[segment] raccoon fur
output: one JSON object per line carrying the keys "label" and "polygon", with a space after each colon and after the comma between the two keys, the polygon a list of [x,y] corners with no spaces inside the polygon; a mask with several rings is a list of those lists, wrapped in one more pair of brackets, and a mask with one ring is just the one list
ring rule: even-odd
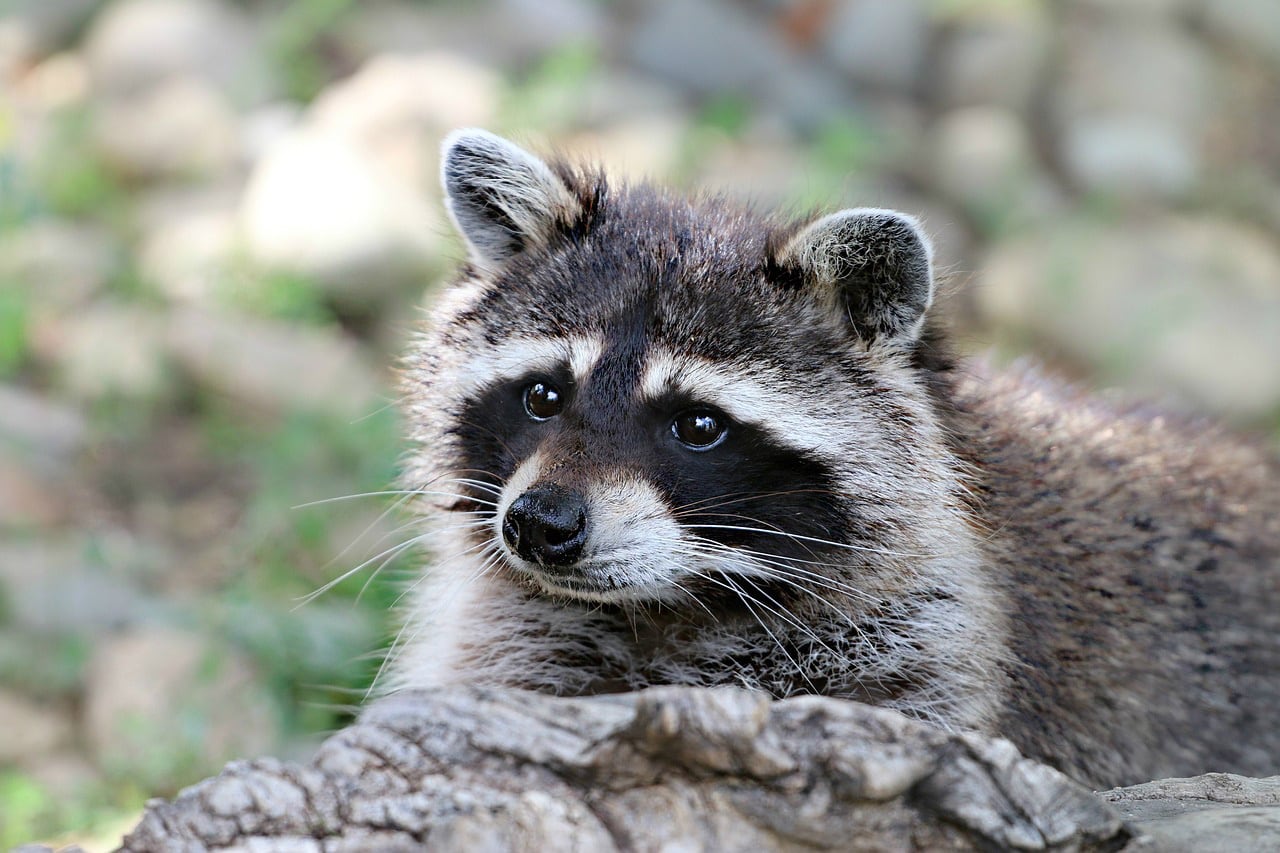
{"label": "raccoon fur", "polygon": [[889,706],[944,727],[1003,734],[1025,752],[1097,786],[1214,771],[1280,773],[1280,463],[1261,446],[1156,410],[1102,402],[1026,369],[1003,374],[954,359],[929,309],[934,296],[930,243],[913,217],[879,208],[846,210],[800,223],[771,218],[714,198],[689,199],[649,185],[619,186],[594,170],[542,160],[494,134],[468,129],[446,139],[442,168],[448,208],[471,253],[406,361],[403,382],[413,449],[404,484],[425,521],[433,557],[410,594],[406,623],[389,660],[389,686],[395,690],[467,682],[582,696],[666,684],[747,686],[779,697],[817,693]]}

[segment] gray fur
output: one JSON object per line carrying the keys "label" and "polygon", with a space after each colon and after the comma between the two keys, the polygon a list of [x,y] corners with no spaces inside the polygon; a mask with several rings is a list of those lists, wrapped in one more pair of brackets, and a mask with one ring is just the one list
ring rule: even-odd
{"label": "gray fur", "polygon": [[[470,131],[448,147],[459,166],[449,203],[483,265],[464,267],[406,362],[406,414],[416,448],[405,471],[435,556],[415,588],[389,668],[392,689],[469,682],[522,686],[566,695],[613,691],[660,683],[741,684],[779,695],[816,692],[892,706],[945,727],[1003,732],[1025,751],[1098,785],[1221,769],[1263,776],[1280,768],[1280,496],[1280,467],[1271,454],[1240,440],[1150,411],[1112,409],[1026,372],[995,377],[953,362],[928,310],[932,297],[929,246],[914,219],[885,211],[846,211],[807,224],[776,221],[713,199],[688,200],[649,186],[622,187]],[[510,552],[499,533],[503,511],[525,488],[549,482],[589,496],[592,540],[575,572],[589,587],[568,586]],[[695,403],[725,414],[742,440],[735,457],[680,453],[662,430],[664,408]],[[523,375],[560,377],[572,399],[563,417],[531,427],[515,402]],[[705,500],[681,500],[682,491],[729,481],[754,465],[779,481],[724,489]],[[750,526],[761,545],[736,544],[719,526]],[[501,221],[520,223],[521,239],[504,242]]]}

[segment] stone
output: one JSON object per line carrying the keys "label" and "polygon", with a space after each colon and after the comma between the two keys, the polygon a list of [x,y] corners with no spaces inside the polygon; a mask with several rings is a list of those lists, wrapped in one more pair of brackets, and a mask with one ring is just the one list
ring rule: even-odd
{"label": "stone", "polygon": [[420,280],[438,257],[442,224],[435,208],[421,191],[392,175],[359,146],[335,134],[309,128],[275,144],[253,171],[239,213],[245,248],[250,260],[264,268],[312,278],[330,293],[366,305]]}
{"label": "stone", "polygon": [[363,416],[386,404],[384,383],[354,341],[329,328],[308,327],[236,314],[181,307],[174,310],[167,328],[168,347],[174,359],[198,382],[214,393],[222,394],[269,413],[318,412],[349,419]]}
{"label": "stone", "polygon": [[114,0],[99,14],[84,41],[95,91],[111,97],[132,96],[174,77],[197,79],[237,103],[259,103],[272,88],[263,65],[264,52],[250,20],[234,5],[216,0]]}
{"label": "stone", "polygon": [[980,267],[980,278],[974,292],[979,307],[998,336],[1031,335],[1043,342],[1041,349],[1099,369],[1106,380],[1121,382],[1144,394],[1174,394],[1191,407],[1215,411],[1237,420],[1261,419],[1280,406],[1280,302],[1280,253],[1267,235],[1247,227],[1215,218],[1165,218],[1148,221],[1055,223],[996,247]]}
{"label": "stone", "polygon": [[87,422],[81,411],[65,402],[41,395],[20,386],[0,384],[0,446],[19,454],[30,461],[47,461],[50,465],[63,466],[71,464],[86,446],[89,431]]}
{"label": "stone", "polygon": [[101,292],[118,269],[122,256],[121,246],[100,226],[55,219],[39,219],[25,225],[0,230],[0,287],[16,287],[28,293],[34,305],[53,312],[60,312],[82,306]]}
{"label": "stone", "polygon": [[143,236],[138,249],[139,274],[147,281],[154,284],[168,299],[178,302],[192,302],[207,305],[215,303],[221,287],[234,272],[235,256],[238,249],[238,222],[234,211],[194,212],[162,222]]}
{"label": "stone", "polygon": [[937,79],[939,100],[944,104],[954,107],[996,105],[1019,111],[1028,105],[1036,86],[1041,83],[1048,59],[1051,36],[1047,11],[1044,5],[1036,3],[1001,3],[983,5],[969,14],[958,16],[941,46]]}
{"label": "stone", "polygon": [[1234,0],[1225,3],[1214,0],[1191,0],[1196,16],[1210,32],[1266,59],[1275,68],[1280,67],[1280,5],[1268,0]]}
{"label": "stone", "polygon": [[1225,773],[1214,773],[1186,779],[1169,779],[1101,792],[1098,796],[1115,807],[1126,820],[1138,826],[1145,837],[1143,846],[1136,842],[1131,847],[1135,850],[1158,850],[1164,853],[1198,853],[1206,850],[1261,851],[1274,850],[1280,842],[1280,776],[1256,779]]}
{"label": "stone", "polygon": [[13,626],[28,633],[52,637],[89,635],[122,627],[153,614],[156,609],[155,603],[146,599],[130,577],[136,566],[122,564],[124,560],[104,560],[93,557],[94,543],[86,538],[66,535],[45,535],[0,542],[0,579],[6,601],[6,615]]}
{"label": "stone", "polygon": [[377,56],[352,77],[333,86],[319,96],[308,113],[312,124],[324,133],[359,147],[374,166],[389,170],[396,180],[421,189],[435,186],[439,139],[457,127],[490,126],[496,121],[503,87],[500,78],[489,68],[444,52],[407,56]]}
{"label": "stone", "polygon": [[1161,21],[1121,21],[1106,27],[1078,25],[1065,36],[1065,64],[1051,110],[1058,138],[1063,140],[1059,154],[1067,174],[1084,190],[1119,195],[1152,195],[1164,199],[1179,198],[1191,190],[1200,172],[1200,159],[1212,100],[1211,65],[1204,47],[1183,31]]}
{"label": "stone", "polygon": [[172,785],[194,762],[197,767],[215,766],[236,755],[261,753],[276,741],[279,728],[276,711],[257,683],[253,669],[233,651],[193,631],[152,625],[140,626],[99,639],[86,669],[84,701],[84,736],[90,752],[98,766],[110,772],[125,772],[146,786]]}
{"label": "stone", "polygon": [[100,0],[6,0],[4,12],[7,21],[19,24],[30,34],[32,54],[45,56],[66,46],[97,9]]}
{"label": "stone", "polygon": [[1082,119],[1066,130],[1062,145],[1063,158],[1073,178],[1083,189],[1101,194],[1140,198],[1171,199],[1186,196],[1196,185],[1201,170],[1197,154],[1186,138],[1159,120],[1147,117],[1118,115],[1104,118]]}
{"label": "stone", "polygon": [[38,703],[10,690],[0,689],[0,765],[37,763],[46,754],[70,745],[74,737],[74,727],[70,716],[65,710],[46,703]]}
{"label": "stone", "polygon": [[97,106],[93,129],[94,140],[105,161],[127,178],[141,180],[208,178],[226,174],[237,165],[239,153],[239,142],[236,116],[226,98],[212,85],[193,77],[172,77],[134,96],[103,101]]}
{"label": "stone", "polygon": [[985,221],[1000,221],[1014,217],[1023,218],[1028,207],[1026,195],[1041,180],[1028,131],[1016,114],[1000,107],[972,107],[950,111],[940,117],[934,129],[932,155],[929,159],[932,169],[933,184],[943,195]]}
{"label": "stone", "polygon": [[67,494],[52,478],[9,450],[0,448],[0,530],[16,530],[41,529],[64,524],[72,519]]}
{"label": "stone", "polygon": [[912,93],[922,72],[929,38],[929,4],[915,0],[847,0],[838,4],[824,32],[822,44],[825,55],[855,82],[900,93]]}
{"label": "stone", "polygon": [[815,128],[830,120],[833,115],[853,109],[853,101],[846,84],[814,63],[791,52],[779,33],[752,18],[738,13],[738,7],[724,0],[663,0],[636,8],[638,18],[629,29],[624,48],[631,62],[648,74],[701,96],[720,98],[736,94],[768,107],[804,127]]}
{"label": "stone", "polygon": [[88,401],[109,399],[154,400],[164,395],[170,388],[170,376],[167,368],[163,313],[139,306],[110,303],[101,303],[59,321],[55,332],[58,342],[52,358],[56,365],[61,386],[74,399]]}

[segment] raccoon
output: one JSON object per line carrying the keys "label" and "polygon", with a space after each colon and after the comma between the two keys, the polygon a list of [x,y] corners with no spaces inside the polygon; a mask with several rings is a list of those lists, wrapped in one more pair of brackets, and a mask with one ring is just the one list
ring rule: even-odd
{"label": "raccoon", "polygon": [[442,168],[447,207],[470,253],[406,360],[402,381],[412,442],[404,483],[428,528],[434,559],[413,588],[405,625],[388,662],[391,690],[476,682],[578,696],[664,684],[745,686],[780,697],[815,693],[887,706],[946,728],[1002,734],[1027,753],[1099,787],[1209,771],[1280,773],[1280,463],[1262,446],[1160,411],[1103,402],[1025,368],[1004,374],[955,358],[930,310],[935,295],[931,245],[915,218],[884,209],[850,209],[800,222],[766,216],[716,198],[688,198],[648,185],[617,185],[593,168],[546,161],[487,131],[464,130],[445,140]]}

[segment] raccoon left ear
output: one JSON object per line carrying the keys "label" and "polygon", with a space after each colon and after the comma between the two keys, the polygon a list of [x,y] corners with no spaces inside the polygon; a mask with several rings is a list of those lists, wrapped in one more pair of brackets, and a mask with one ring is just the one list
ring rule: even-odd
{"label": "raccoon left ear", "polygon": [[910,343],[918,337],[933,298],[932,247],[915,218],[897,211],[869,208],[843,210],[814,221],[789,240],[774,259],[781,268],[799,276],[802,281],[832,291],[860,337],[866,340],[896,340]]}
{"label": "raccoon left ear", "polygon": [[447,208],[460,232],[467,241],[474,261],[483,266],[494,267],[529,246],[547,239],[559,225],[573,221],[581,212],[581,206],[569,189],[543,161],[508,140],[480,129],[466,129],[452,132],[444,141],[442,148],[442,180]]}

